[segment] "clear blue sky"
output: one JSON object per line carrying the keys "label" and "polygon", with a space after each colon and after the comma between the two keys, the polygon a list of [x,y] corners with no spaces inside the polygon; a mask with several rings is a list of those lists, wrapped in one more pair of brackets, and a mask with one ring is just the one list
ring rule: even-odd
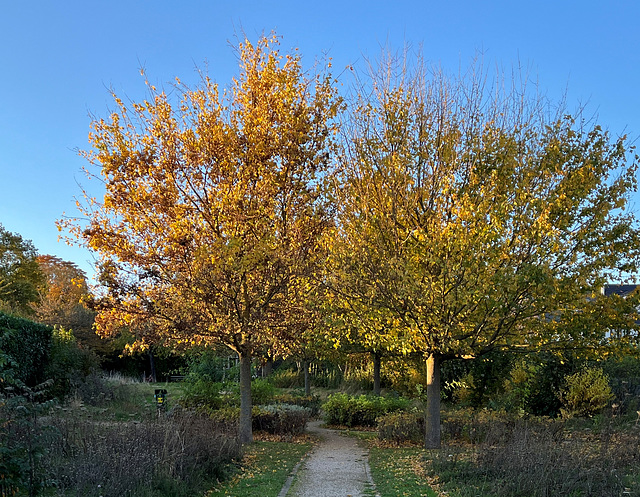
{"label": "clear blue sky", "polygon": [[299,47],[307,63],[327,52],[333,59],[336,72],[367,57],[377,57],[382,46],[400,50],[405,43],[422,47],[426,59],[453,71],[465,66],[480,52],[486,66],[510,70],[513,65],[523,65],[551,98],[559,99],[566,90],[569,110],[587,102],[589,111],[598,115],[598,121],[616,136],[625,129],[633,139],[640,136],[640,5],[636,0],[528,1],[459,0],[455,1],[303,1],[264,1],[120,0],[100,1],[6,0],[0,11],[0,224],[32,241],[41,254],[52,254],[74,262],[91,274],[92,257],[86,250],[59,242],[55,221],[64,214],[75,214],[74,196],[80,195],[79,183],[93,191],[99,191],[80,171],[84,163],[74,150],[86,147],[91,113],[105,117],[110,103],[109,86],[122,96],[138,99],[145,93],[139,70],[143,66],[153,84],[169,83],[177,76],[187,82],[196,80],[195,68],[207,65],[209,74],[222,85],[228,83],[238,67],[229,43],[241,31],[254,39],[261,33],[276,30],[283,38],[283,48]]}

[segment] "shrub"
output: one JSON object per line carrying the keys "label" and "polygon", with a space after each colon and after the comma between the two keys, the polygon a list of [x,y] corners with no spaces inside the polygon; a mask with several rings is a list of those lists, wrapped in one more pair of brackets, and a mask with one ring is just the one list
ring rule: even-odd
{"label": "shrub", "polygon": [[564,417],[571,417],[575,416],[584,417],[593,415],[602,411],[614,397],[608,382],[608,378],[603,373],[602,369],[590,367],[585,369],[566,378],[566,387],[560,395],[563,406],[561,412]]}
{"label": "shrub", "polygon": [[53,331],[50,359],[45,371],[45,377],[54,379],[54,384],[51,390],[51,394],[61,400],[79,388],[88,376],[98,371],[98,361],[96,356],[88,350],[79,347],[72,331],[56,327]]}
{"label": "shrub", "polygon": [[390,413],[378,418],[378,438],[382,440],[389,441],[398,444],[402,444],[408,442],[419,442],[423,441],[425,432],[424,416],[416,412],[397,412]]}
{"label": "shrub", "polygon": [[299,387],[303,386],[304,382],[303,376],[300,372],[289,369],[282,368],[277,370],[269,377],[269,381],[277,388],[292,388]]}
{"label": "shrub", "polygon": [[45,368],[48,362],[51,348],[53,328],[25,319],[14,317],[0,312],[0,349],[15,361],[15,378],[32,387],[45,381]]}
{"label": "shrub", "polygon": [[[296,435],[303,432],[311,415],[311,410],[300,406],[283,404],[278,405],[258,406],[253,405],[252,412],[252,426],[253,430],[266,432],[277,435]],[[224,407],[209,413],[211,419],[218,426],[231,430],[237,430],[240,411],[240,407]]]}
{"label": "shrub", "polygon": [[217,409],[221,407],[223,403],[221,395],[222,384],[204,379],[198,379],[194,381],[190,380],[183,383],[184,389],[180,402],[183,407],[208,410],[213,409]]}
{"label": "shrub", "polygon": [[297,405],[281,404],[275,405],[259,406],[257,413],[253,412],[253,429],[258,430],[265,431],[271,434],[280,435],[289,435],[294,436],[304,432],[307,423],[311,415],[311,410]]}
{"label": "shrub", "polygon": [[327,401],[323,406],[326,423],[332,425],[342,425],[350,427],[357,426],[375,426],[377,418],[387,413],[408,408],[408,401],[401,398],[388,398],[368,395],[352,396],[346,394],[338,393],[330,396]]}
{"label": "shrub", "polygon": [[9,366],[8,356],[0,351],[0,433],[0,495],[40,495],[41,491],[52,484],[43,465],[42,461],[56,434],[44,420],[53,404],[52,400],[45,400],[48,395],[47,391],[54,383],[50,380],[32,388],[28,387],[13,377]]}
{"label": "shrub", "polygon": [[273,399],[276,393],[276,389],[274,385],[267,379],[257,378],[252,380],[251,384],[251,388],[252,402],[257,405],[260,404],[266,404],[270,403]]}
{"label": "shrub", "polygon": [[311,416],[315,416],[319,413],[320,407],[320,398],[315,395],[306,396],[304,395],[296,395],[292,393],[277,394],[273,397],[273,401],[278,404],[289,404],[307,408],[311,411]]}

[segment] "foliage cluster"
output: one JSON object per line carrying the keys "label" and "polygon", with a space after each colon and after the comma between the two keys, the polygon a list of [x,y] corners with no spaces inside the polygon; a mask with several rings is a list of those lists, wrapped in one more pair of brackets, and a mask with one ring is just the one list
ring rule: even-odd
{"label": "foliage cluster", "polygon": [[270,375],[269,379],[275,387],[287,389],[290,388],[299,388],[304,386],[304,380],[303,373],[294,369],[286,367],[279,368]]}
{"label": "foliage cluster", "polygon": [[377,419],[377,431],[379,439],[400,445],[410,442],[419,443],[423,441],[424,437],[424,414],[413,411],[401,412],[389,413]]}
{"label": "foliage cluster", "polygon": [[50,359],[45,369],[45,377],[53,380],[54,384],[49,391],[51,395],[61,400],[86,386],[87,378],[98,373],[99,369],[98,358],[92,351],[80,347],[72,331],[57,327],[53,329]]}
{"label": "foliage cluster", "polygon": [[[181,404],[186,407],[193,408],[202,408],[206,410],[212,410],[217,409],[223,406],[240,406],[240,388],[237,381],[213,382],[202,377],[188,376],[183,383],[184,388],[181,400]],[[268,404],[275,400],[276,394],[276,388],[268,379],[256,378],[251,383],[251,392],[252,398],[256,404]]]}
{"label": "foliage cluster", "polygon": [[[636,386],[634,368],[635,360],[628,358],[623,367],[617,359],[596,362],[578,359],[566,352],[562,354],[539,353],[518,357],[504,353],[493,353],[473,361],[452,361],[443,368],[444,385],[443,396],[460,406],[501,410],[520,415],[547,416],[555,417],[561,414],[569,416],[590,416],[607,407],[614,398],[620,412],[627,411],[634,405],[634,395],[640,391]],[[604,374],[602,368],[610,370],[615,377]],[[611,386],[617,384],[615,394]]]}
{"label": "foliage cluster", "polygon": [[[311,416],[311,410],[301,406],[285,404],[272,404],[262,406],[254,405],[252,409],[252,429],[255,431],[263,431],[270,434],[289,437],[298,435],[304,431],[306,424]],[[207,415],[218,425],[224,427],[229,430],[237,430],[240,414],[240,406],[232,406],[208,411]]]}
{"label": "foliage cluster", "polygon": [[582,417],[591,416],[600,413],[614,399],[614,395],[610,386],[609,382],[601,368],[586,368],[566,378],[567,385],[561,395],[561,399],[564,407],[561,412],[564,417],[570,417],[577,416]]}
{"label": "foliage cluster", "polygon": [[26,317],[34,315],[33,305],[38,302],[40,292],[45,284],[45,277],[37,262],[37,252],[31,241],[25,240],[18,234],[9,232],[0,223],[0,311],[4,311]]}
{"label": "foliage cluster", "polygon": [[14,362],[15,371],[14,372],[15,378],[32,387],[45,381],[45,368],[49,361],[51,351],[53,328],[25,319],[16,317],[0,312],[0,347]]}
{"label": "foliage cluster", "polygon": [[239,369],[236,364],[230,365],[227,356],[215,350],[205,349],[201,350],[195,349],[186,354],[187,359],[186,374],[186,380],[190,381],[205,380],[213,382],[234,381],[238,381],[239,377]]}
{"label": "foliage cluster", "polygon": [[[3,381],[0,390],[0,495],[37,495],[48,485],[51,475],[42,464],[52,440],[55,435],[50,426],[42,425],[41,420],[52,407],[53,401],[47,399],[47,388],[53,384],[51,380],[32,387],[25,386],[21,381],[13,377],[11,369],[4,363],[2,374]],[[0,352],[0,364],[9,359]]]}
{"label": "foliage cluster", "polygon": [[264,431],[271,434],[293,436],[303,434],[307,423],[313,412],[308,408],[297,405],[285,404],[272,404],[274,405],[258,406],[258,413],[253,415],[253,429],[259,431]]}
{"label": "foliage cluster", "polygon": [[283,404],[294,405],[306,408],[310,410],[312,416],[316,416],[320,412],[321,403],[320,398],[316,395],[305,396],[303,392],[294,392],[288,393],[283,393],[277,394],[273,397],[273,401],[277,404]]}
{"label": "foliage cluster", "polygon": [[600,364],[604,372],[609,378],[609,382],[615,397],[614,403],[617,405],[617,412],[623,414],[634,414],[640,410],[640,358],[627,356],[620,358],[612,358]]}
{"label": "foliage cluster", "polygon": [[402,398],[384,397],[369,395],[352,396],[345,393],[336,393],[331,395],[322,407],[325,415],[325,421],[330,425],[337,425],[350,427],[359,426],[365,426],[372,427],[376,425],[376,421],[379,417],[391,412],[405,409],[410,405],[407,400]]}

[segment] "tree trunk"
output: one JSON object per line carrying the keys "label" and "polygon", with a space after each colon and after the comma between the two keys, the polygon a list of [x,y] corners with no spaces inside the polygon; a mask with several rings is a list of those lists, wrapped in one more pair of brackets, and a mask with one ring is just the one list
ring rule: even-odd
{"label": "tree trunk", "polygon": [[264,377],[268,377],[272,374],[273,368],[273,364],[274,362],[272,358],[268,357],[262,368],[262,376]]}
{"label": "tree trunk", "polygon": [[373,354],[373,367],[374,365],[373,374],[373,391],[374,395],[379,396],[381,395],[381,355],[375,351]]}
{"label": "tree trunk", "polygon": [[155,384],[157,381],[157,375],[154,358],[151,348],[149,348],[148,353],[149,361],[150,359],[151,377],[152,380]]}
{"label": "tree trunk", "polygon": [[241,444],[249,444],[253,442],[252,427],[252,410],[251,387],[251,354],[243,351],[240,355],[240,398],[241,402],[240,409],[239,429],[238,436]]}
{"label": "tree trunk", "polygon": [[305,360],[303,364],[304,364],[304,380],[305,396],[311,396],[310,385],[309,363],[309,362]]}
{"label": "tree trunk", "polygon": [[439,449],[441,445],[440,420],[440,356],[432,354],[427,360],[427,397],[425,417],[425,449]]}

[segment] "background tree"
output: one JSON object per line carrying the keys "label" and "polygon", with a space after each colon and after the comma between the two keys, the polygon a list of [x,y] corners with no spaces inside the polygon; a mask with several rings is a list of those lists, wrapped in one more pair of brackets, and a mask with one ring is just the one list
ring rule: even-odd
{"label": "background tree", "polygon": [[321,254],[317,240],[330,223],[328,207],[322,196],[322,178],[329,165],[329,150],[333,119],[339,107],[332,79],[328,75],[304,73],[298,51],[281,56],[275,36],[261,38],[254,44],[246,40],[238,46],[240,73],[228,90],[221,91],[207,76],[192,90],[177,82],[174,91],[183,97],[175,106],[167,94],[149,85],[150,100],[128,105],[114,95],[118,110],[107,120],[95,120],[90,138],[93,149],[85,154],[90,163],[100,169],[106,191],[103,201],[89,199],[81,209],[90,223],[75,220],[65,223],[78,238],[101,256],[100,280],[106,292],[98,302],[96,326],[104,336],[124,327],[136,332],[136,347],[145,348],[152,343],[167,342],[178,348],[220,342],[238,353],[241,363],[241,402],[240,435],[242,442],[251,442],[251,356],[266,349],[287,349],[306,317],[304,301],[309,287],[308,277],[315,271]]}
{"label": "background tree", "polygon": [[34,305],[37,320],[51,326],[57,325],[74,331],[74,335],[82,342],[96,343],[91,338],[96,334],[92,331],[93,313],[87,308],[86,303],[90,296],[85,273],[73,263],[50,255],[41,255],[36,258],[39,267],[46,279],[46,283],[40,293],[39,302]]}
{"label": "background tree", "polygon": [[0,309],[24,317],[32,316],[34,312],[31,306],[39,300],[39,293],[45,282],[45,278],[37,262],[37,252],[31,241],[23,239],[19,234],[9,232],[0,224]]}
{"label": "background tree", "polygon": [[[637,266],[639,241],[635,218],[623,210],[634,187],[637,163],[627,156],[632,150],[624,137],[614,140],[598,126],[550,111],[540,98],[529,99],[526,89],[515,81],[489,89],[483,76],[448,78],[437,72],[429,73],[420,62],[386,60],[371,76],[370,83],[361,87],[351,107],[350,132],[346,146],[343,177],[337,193],[342,201],[331,271],[344,271],[346,286],[335,291],[369,309],[396,339],[395,347],[405,353],[420,352],[427,361],[426,448],[440,446],[440,365],[448,359],[477,357],[496,349],[595,348],[604,345],[609,321],[626,320],[615,313],[600,312],[607,307],[597,295],[609,275],[633,274]],[[512,83],[513,91],[501,89]]]}

